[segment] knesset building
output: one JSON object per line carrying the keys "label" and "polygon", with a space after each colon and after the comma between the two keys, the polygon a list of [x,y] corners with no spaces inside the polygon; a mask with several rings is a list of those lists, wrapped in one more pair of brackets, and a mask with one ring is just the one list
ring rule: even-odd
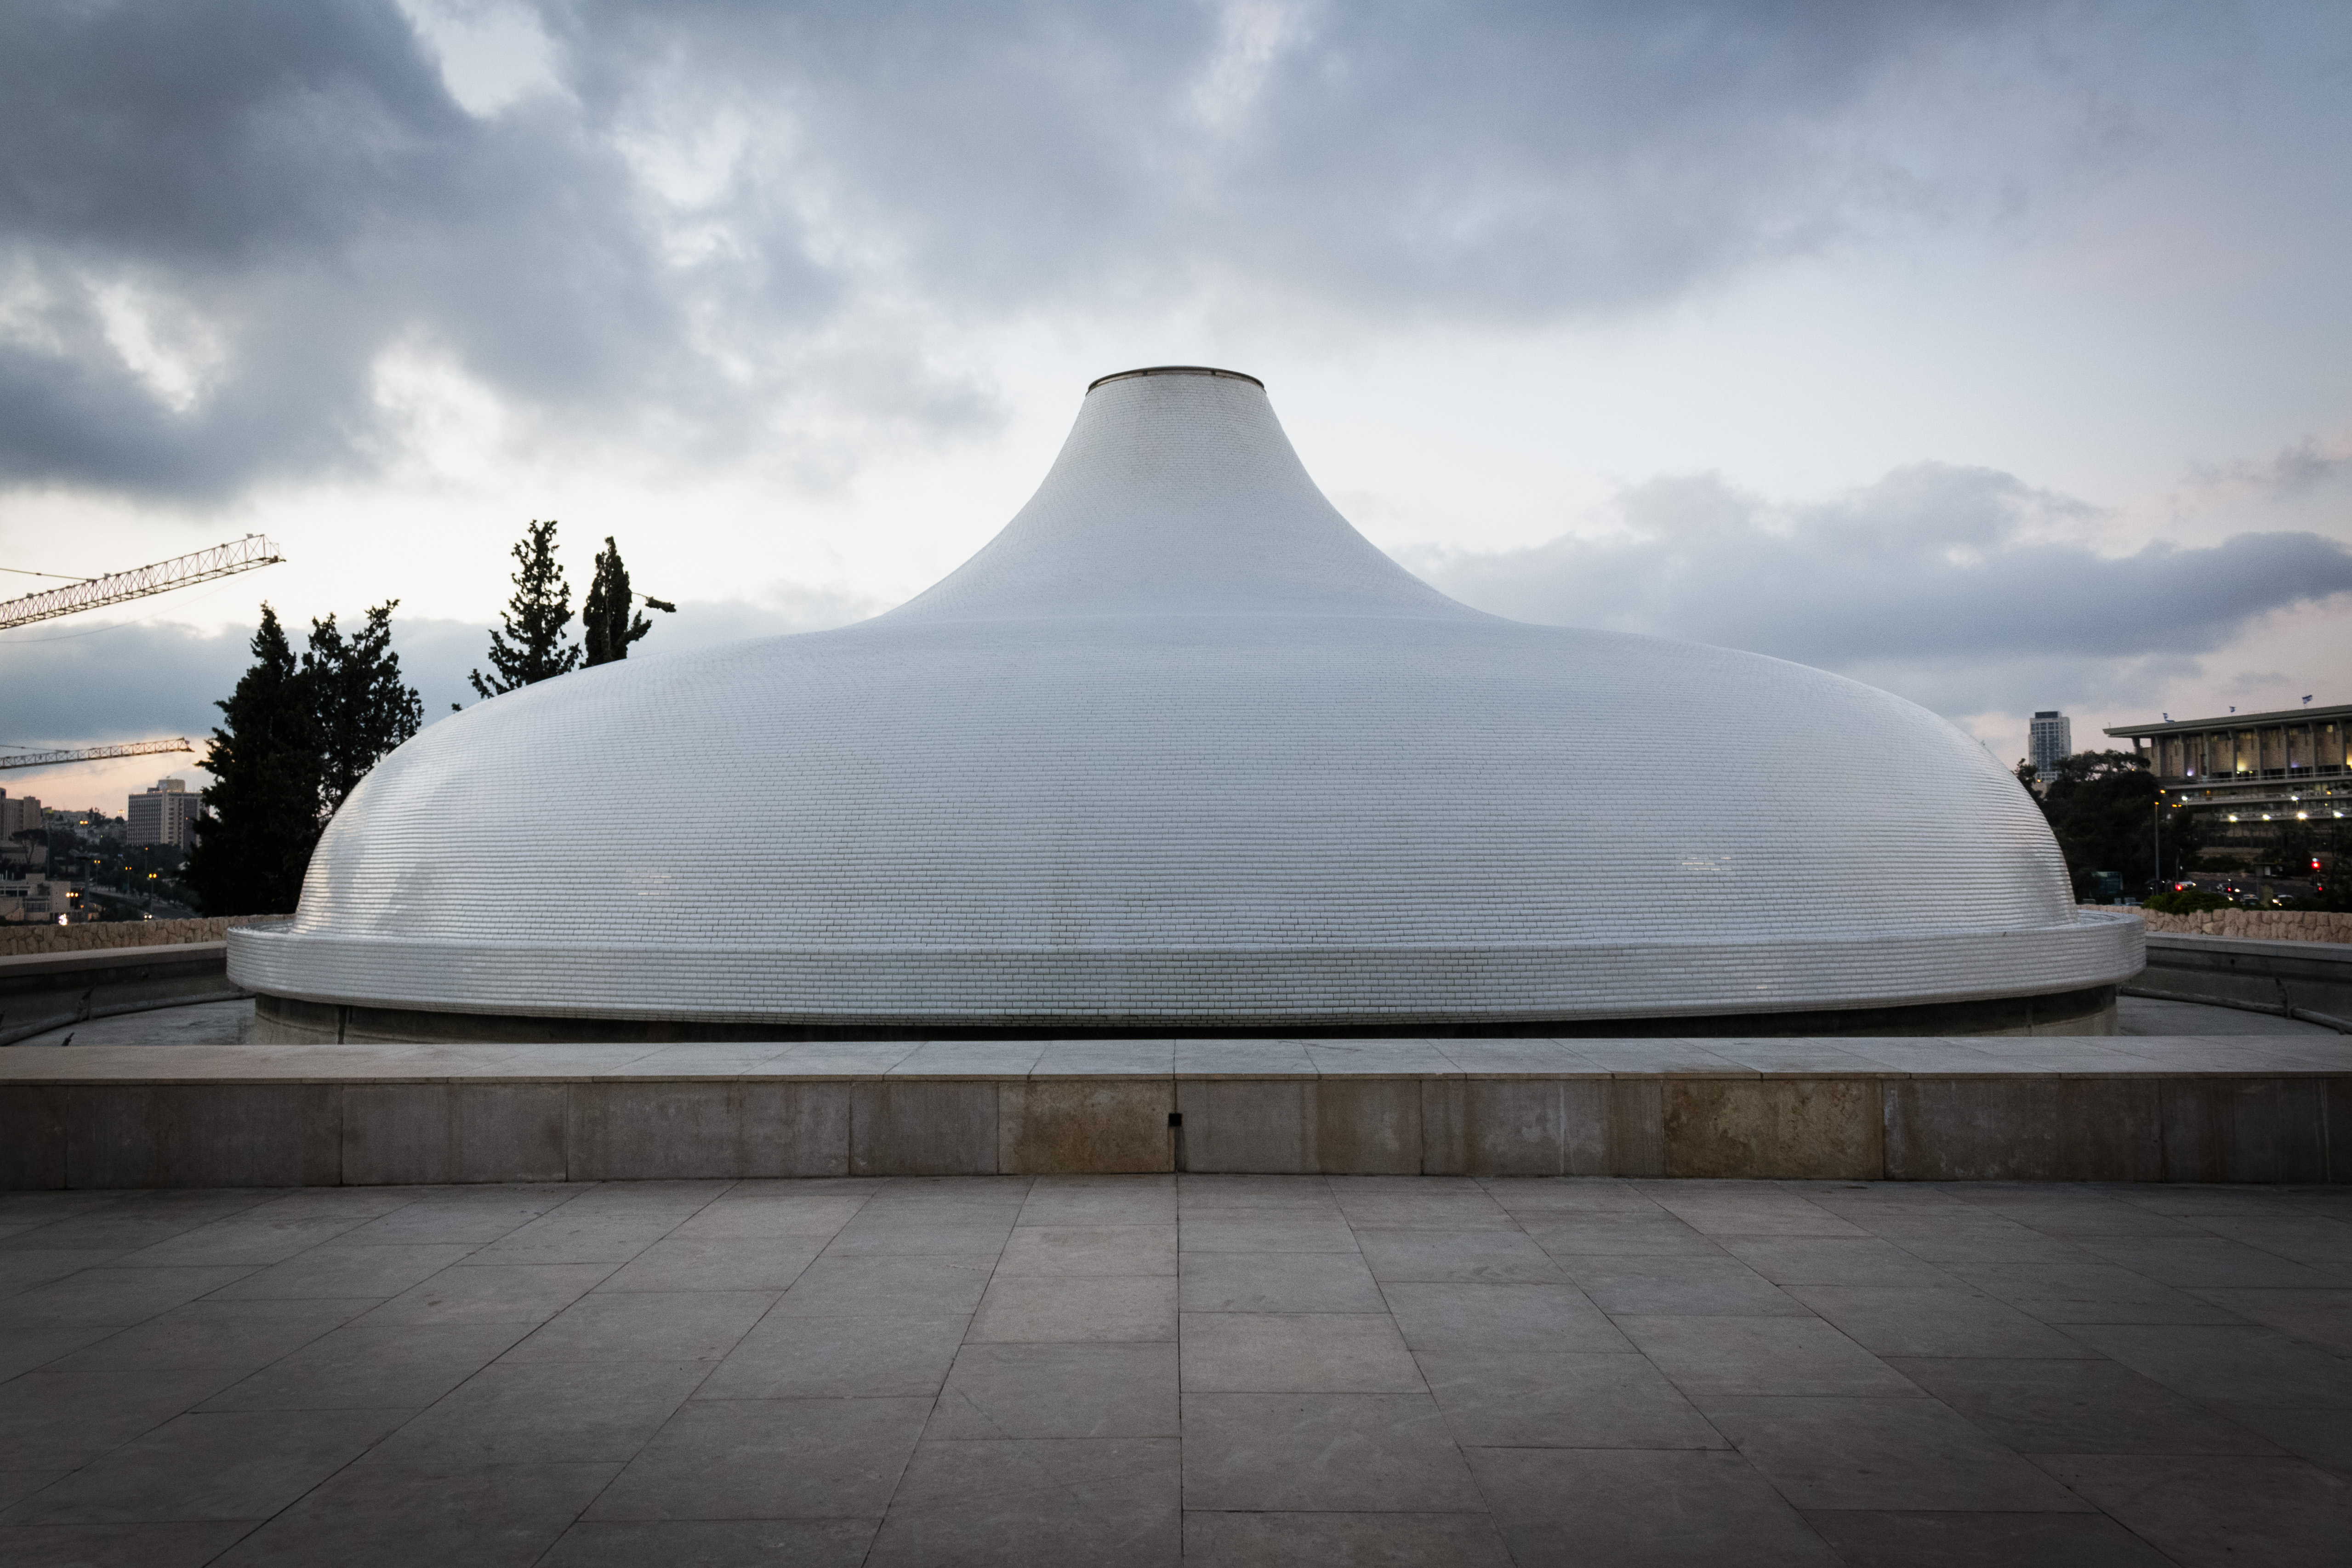
{"label": "knesset building", "polygon": [[[905,605],[852,627],[599,667],[509,693],[427,728],[373,771],[323,837],[291,920],[230,933],[230,974],[258,995],[262,1037],[284,1040],[628,1040],[1090,1037],[2113,1033],[2116,985],[2143,967],[2138,919],[2075,909],[2061,856],[2033,802],[1979,743],[1914,703],[1820,670],[1721,647],[1514,622],[1466,607],[1414,577],[1360,536],[1316,489],[1252,376],[1169,366],[1097,381],[1037,494],[974,558]],[[658,866],[646,862],[637,826],[650,817],[678,827]]]}

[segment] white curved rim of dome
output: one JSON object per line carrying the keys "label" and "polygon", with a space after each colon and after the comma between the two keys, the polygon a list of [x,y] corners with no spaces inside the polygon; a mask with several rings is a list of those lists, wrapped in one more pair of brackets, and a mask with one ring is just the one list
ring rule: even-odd
{"label": "white curved rim of dome", "polygon": [[497,943],[295,934],[282,925],[240,926],[228,933],[230,979],[252,991],[325,1004],[520,1016],[680,1019],[842,1026],[1065,1026],[1118,1023],[1193,1027],[1487,1023],[1850,1010],[2028,996],[2122,983],[2144,966],[2144,935],[2137,916],[2089,911],[2065,925],[2034,930],[1724,943],[1182,949],[696,947]]}
{"label": "white curved rim of dome", "polygon": [[1190,376],[1225,379],[1244,382],[1264,391],[1266,384],[1249,374],[1221,368],[1184,365],[1167,365],[1132,369],[1102,376],[1089,384],[1087,390],[1089,394],[1105,384],[1130,379],[1163,376]]}

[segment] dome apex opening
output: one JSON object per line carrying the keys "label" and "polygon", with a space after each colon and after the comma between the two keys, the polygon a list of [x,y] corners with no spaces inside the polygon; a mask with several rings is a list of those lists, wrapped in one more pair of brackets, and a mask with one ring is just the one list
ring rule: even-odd
{"label": "dome apex opening", "polygon": [[1265,391],[1265,383],[1255,376],[1228,369],[1186,365],[1167,365],[1139,368],[1104,375],[1090,383],[1087,390],[1089,394],[1107,384],[1138,378],[1161,376],[1197,376],[1243,381]]}

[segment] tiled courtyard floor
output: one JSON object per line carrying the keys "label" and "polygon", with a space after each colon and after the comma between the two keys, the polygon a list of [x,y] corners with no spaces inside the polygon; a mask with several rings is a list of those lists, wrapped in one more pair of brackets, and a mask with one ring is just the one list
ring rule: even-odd
{"label": "tiled courtyard floor", "polygon": [[2343,1564],[2352,1556],[2352,1191],[1244,1177],[1138,1177],[0,1194],[0,1563],[310,1564],[1215,1563]]}

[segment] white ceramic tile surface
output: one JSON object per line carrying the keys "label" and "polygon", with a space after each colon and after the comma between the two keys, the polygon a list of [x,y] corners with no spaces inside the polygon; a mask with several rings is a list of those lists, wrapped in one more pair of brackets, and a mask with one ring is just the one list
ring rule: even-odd
{"label": "white ceramic tile surface", "polygon": [[312,1000],[471,1012],[854,1024],[1223,1026],[1601,1017],[1924,1003],[2108,984],[2143,966],[2139,921],[2075,910],[2057,849],[2031,800],[1981,746],[1919,706],[1826,672],[1724,648],[1510,622],[1460,606],[1411,576],[1356,532],[1314,488],[1256,384],[1241,379],[1157,374],[1098,386],[1036,497],[974,560],[905,606],[855,627],[604,666],[500,697],[429,727],[372,773],[322,839],[292,922],[230,933],[230,974],[250,989]]}

